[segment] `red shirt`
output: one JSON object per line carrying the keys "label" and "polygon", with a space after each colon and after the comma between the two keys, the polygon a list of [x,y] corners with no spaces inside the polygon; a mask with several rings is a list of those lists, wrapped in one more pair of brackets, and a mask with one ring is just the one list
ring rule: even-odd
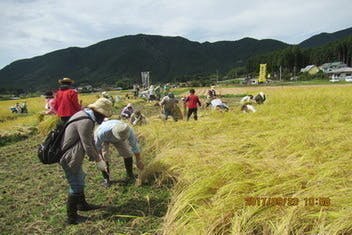
{"label": "red shirt", "polygon": [[195,94],[191,94],[186,98],[185,102],[187,103],[187,107],[190,109],[197,108],[197,104],[199,104],[200,107],[201,105],[200,101],[198,97],[199,96],[193,95]]}
{"label": "red shirt", "polygon": [[55,103],[54,108],[57,112],[58,117],[69,117],[81,110],[81,107],[78,100],[78,95],[76,90],[72,89],[68,88],[70,89],[66,89],[58,90],[55,97]]}

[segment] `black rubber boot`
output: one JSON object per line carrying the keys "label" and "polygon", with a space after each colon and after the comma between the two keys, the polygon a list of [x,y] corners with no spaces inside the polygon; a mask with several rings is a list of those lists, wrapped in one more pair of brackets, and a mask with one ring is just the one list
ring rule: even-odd
{"label": "black rubber boot", "polygon": [[67,219],[66,223],[69,225],[73,225],[84,222],[89,218],[82,216],[81,216],[77,214],[77,207],[79,200],[79,195],[74,194],[70,194],[68,195],[67,204]]}
{"label": "black rubber boot", "polygon": [[110,177],[109,175],[110,171],[109,166],[109,162],[106,162],[107,166],[107,172],[103,171],[102,172],[103,177],[104,179],[103,183],[102,183],[104,187],[110,187],[111,185]]}
{"label": "black rubber boot", "polygon": [[135,177],[133,173],[133,159],[132,157],[130,158],[124,158],[124,163],[127,175],[130,178],[135,179]]}
{"label": "black rubber boot", "polygon": [[85,194],[84,193],[80,193],[82,194],[79,194],[79,200],[77,205],[77,209],[80,211],[86,211],[95,210],[101,208],[101,206],[92,204],[88,204],[85,198]]}
{"label": "black rubber boot", "polygon": [[133,173],[133,159],[132,157],[130,158],[124,158],[124,163],[127,175],[127,177],[123,179],[118,180],[118,184],[119,183],[123,185],[133,184],[135,182],[136,178],[134,174]]}

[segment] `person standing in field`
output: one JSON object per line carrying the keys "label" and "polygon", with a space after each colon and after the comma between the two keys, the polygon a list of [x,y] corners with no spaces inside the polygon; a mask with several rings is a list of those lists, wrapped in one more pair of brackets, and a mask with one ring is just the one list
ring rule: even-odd
{"label": "person standing in field", "polygon": [[198,96],[196,94],[195,96],[195,91],[194,89],[190,89],[189,93],[191,94],[187,97],[186,96],[185,102],[187,105],[188,110],[187,113],[187,122],[192,114],[193,112],[194,120],[196,120],[198,119],[197,112],[198,105],[201,106],[201,103]]}
{"label": "person standing in field", "polygon": [[74,82],[72,79],[68,78],[64,78],[58,81],[60,85],[59,89],[56,93],[55,98],[55,103],[54,108],[57,112],[57,114],[60,118],[63,123],[66,123],[70,118],[73,115],[77,112],[81,110],[81,106],[78,100],[78,95],[77,90],[73,89],[72,85]]}
{"label": "person standing in field", "polygon": [[216,89],[215,91],[215,87],[213,84],[210,89],[209,89],[207,93],[206,108],[210,105],[211,105],[211,101],[216,98],[217,94]]}
{"label": "person standing in field", "polygon": [[52,91],[49,91],[45,92],[44,96],[46,104],[45,102],[45,111],[42,113],[46,115],[56,114],[56,110],[54,109],[55,103],[55,101],[54,96]]}
{"label": "person standing in field", "polygon": [[122,121],[118,120],[109,120],[103,122],[96,130],[94,134],[96,147],[98,151],[103,157],[107,163],[107,172],[104,171],[102,172],[104,180],[103,185],[108,188],[111,184],[109,173],[110,171],[109,167],[110,157],[109,145],[112,144],[116,149],[119,155],[123,157],[125,169],[128,177],[120,181],[125,184],[131,183],[135,181],[135,176],[133,173],[133,154],[136,160],[136,165],[139,170],[143,170],[144,165],[141,159],[140,149],[138,141],[132,128],[127,124]]}
{"label": "person standing in field", "polygon": [[169,93],[168,95],[164,96],[162,100],[159,103],[160,107],[161,105],[163,118],[166,121],[168,118],[168,116],[172,116],[173,119],[176,123],[178,120],[179,115],[177,115],[177,113],[179,109],[177,105],[178,101],[173,93]]}
{"label": "person standing in field", "polygon": [[65,130],[61,143],[61,149],[67,149],[60,160],[60,164],[62,167],[69,185],[69,189],[67,203],[67,224],[77,224],[88,219],[77,214],[77,210],[84,211],[94,210],[99,208],[101,206],[91,205],[86,202],[84,191],[85,183],[85,174],[82,167],[85,154],[87,154],[90,161],[95,161],[99,170],[107,172],[107,166],[103,158],[98,152],[94,144],[94,137],[93,130],[96,122],[99,124],[103,122],[104,118],[112,116],[112,104],[108,99],[100,98],[92,104],[88,105],[88,107],[78,112],[71,117],[69,121],[85,117],[85,119],[78,120],[68,125]]}

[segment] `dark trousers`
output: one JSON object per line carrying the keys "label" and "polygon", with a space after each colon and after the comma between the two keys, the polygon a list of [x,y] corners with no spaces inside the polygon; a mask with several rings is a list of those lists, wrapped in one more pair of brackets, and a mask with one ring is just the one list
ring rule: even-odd
{"label": "dark trousers", "polygon": [[188,111],[187,116],[187,120],[189,120],[189,119],[193,112],[194,117],[194,120],[197,120],[197,108],[189,108]]}

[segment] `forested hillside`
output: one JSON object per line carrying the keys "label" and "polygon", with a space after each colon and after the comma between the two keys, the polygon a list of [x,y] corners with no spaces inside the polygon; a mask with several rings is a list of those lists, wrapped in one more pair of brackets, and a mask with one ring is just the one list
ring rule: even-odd
{"label": "forested hillside", "polygon": [[183,81],[197,79],[218,73],[224,73],[233,67],[243,65],[250,56],[268,52],[287,47],[287,44],[273,40],[259,40],[247,38],[237,41],[224,41],[212,43],[207,42],[203,43],[195,42],[179,37],[168,37],[145,35],[136,35],[134,36],[126,36],[104,41],[86,48],[69,48],[33,58],[17,61],[0,70],[1,88],[23,88],[42,89],[48,87],[56,87],[57,80],[65,76],[73,78],[78,84],[86,82],[94,85],[111,84],[123,80],[132,83],[140,80],[140,71],[151,71],[151,78],[152,82]]}
{"label": "forested hillside", "polygon": [[87,84],[98,86],[106,85],[113,86],[117,84],[126,88],[140,81],[140,71],[150,71],[152,83],[195,81],[206,81],[215,77],[218,78],[238,76],[257,75],[259,62],[268,64],[268,72],[277,71],[282,68],[283,73],[287,74],[297,71],[309,64],[319,65],[327,62],[342,61],[351,66],[352,51],[351,46],[352,28],[329,34],[320,34],[310,38],[297,45],[291,45],[275,40],[269,39],[259,40],[247,37],[237,41],[221,41],[212,43],[208,42],[200,43],[180,37],[168,37],[142,34],[115,38],[101,42],[85,48],[73,47],[56,51],[29,59],[25,59],[14,62],[0,70],[0,91],[4,92],[9,90],[20,89],[27,91],[36,91],[56,87],[58,78],[66,77],[74,78],[76,85]]}
{"label": "forested hillside", "polygon": [[352,38],[351,36],[328,44],[327,45],[315,48],[307,49],[297,46],[290,46],[284,49],[263,55],[253,57],[249,59],[246,67],[247,71],[254,73],[257,72],[260,63],[266,63],[269,72],[279,71],[280,65],[283,72],[299,72],[300,69],[306,66],[311,64],[318,65],[329,62],[340,61],[350,66],[352,61]]}
{"label": "forested hillside", "polygon": [[321,46],[329,43],[352,35],[352,28],[348,28],[348,29],[343,30],[335,32],[336,33],[321,33],[310,38],[300,43],[299,46],[306,48],[311,48]]}

